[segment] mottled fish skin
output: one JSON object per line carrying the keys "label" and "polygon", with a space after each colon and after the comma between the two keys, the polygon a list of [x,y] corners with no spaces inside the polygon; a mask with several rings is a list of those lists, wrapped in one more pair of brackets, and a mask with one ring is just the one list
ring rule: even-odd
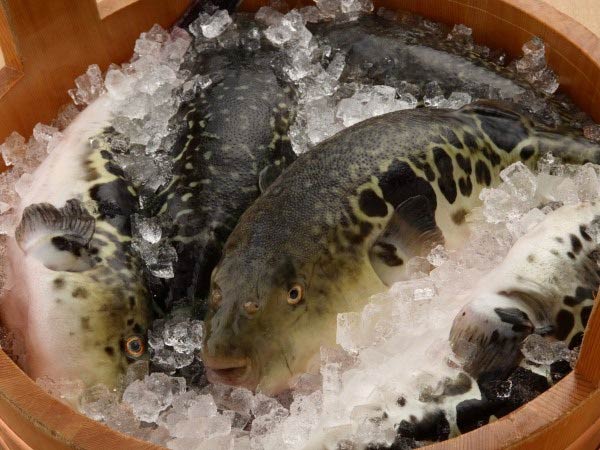
{"label": "mottled fish skin", "polygon": [[584,330],[590,316],[594,300],[600,284],[600,273],[598,244],[592,231],[600,222],[600,204],[593,202],[574,205],[566,205],[549,214],[546,219],[517,241],[500,266],[494,269],[475,286],[465,306],[455,318],[450,335],[451,343],[459,354],[463,351],[469,352],[465,369],[474,376],[480,376],[486,372],[505,373],[513,369],[519,362],[522,356],[520,350],[522,341],[530,334],[536,333],[566,342],[572,348],[581,345]]}
{"label": "mottled fish skin", "polygon": [[289,87],[281,85],[269,65],[271,56],[268,52],[249,54],[236,50],[203,57],[202,64],[209,67],[208,74],[217,82],[188,104],[182,106],[183,126],[173,150],[174,165],[172,182],[159,196],[160,209],[158,215],[166,216],[173,225],[171,240],[178,254],[174,278],[167,282],[166,291],[161,294],[168,309],[177,301],[180,307],[192,306],[194,316],[201,317],[205,314],[211,271],[219,260],[223,244],[244,211],[260,194],[259,184],[267,184],[295,159],[287,133],[293,110],[293,93]]}
{"label": "mottled fish skin", "polygon": [[[66,200],[84,206],[95,223],[92,237],[84,247],[64,245],[70,238],[69,234],[52,239],[50,251],[69,252],[75,261],[84,254],[93,257],[93,264],[85,270],[57,267],[49,269],[43,257],[22,250],[27,247],[28,233],[34,232],[39,223],[22,221],[14,238],[9,241],[9,261],[16,284],[2,305],[3,323],[22,327],[25,337],[25,369],[32,378],[47,376],[55,380],[66,379],[81,380],[87,387],[100,383],[117,388],[129,364],[144,355],[145,339],[150,317],[148,292],[143,285],[140,262],[132,255],[129,218],[137,204],[136,193],[113,162],[110,148],[106,146],[106,134],[101,129],[109,124],[108,99],[100,98],[83,112],[65,132],[65,138],[34,174],[35,182],[21,205],[24,217],[34,208],[61,208]],[[131,344],[135,340],[136,348],[133,354]],[[64,217],[65,222],[73,218]],[[96,136],[89,142],[89,136]]]}
{"label": "mottled fish skin", "polygon": [[[361,415],[372,423],[378,424],[381,430],[393,430],[394,434],[386,434],[388,441],[393,439],[393,444],[389,447],[381,444],[361,439],[361,435],[356,428],[352,429],[352,443],[359,448],[370,450],[387,448],[391,449],[416,448],[431,443],[443,441],[473,430],[505,416],[528,402],[548,389],[571,371],[568,361],[562,360],[551,366],[549,375],[543,374],[534,368],[523,365],[518,367],[505,376],[487,376],[476,379],[467,373],[458,369],[444,368],[444,375],[436,373],[438,381],[420,389],[419,396],[407,397],[402,391],[388,390],[361,407]],[[330,427],[312,434],[310,440],[303,448],[307,450],[319,450],[325,448],[337,448],[351,436],[347,427]]]}
{"label": "mottled fish skin", "polygon": [[[573,163],[599,160],[599,147],[582,140],[538,130],[527,119],[508,108],[489,103],[478,103],[456,111],[422,109],[395,112],[367,120],[341,132],[300,157],[244,214],[225,245],[223,256],[212,275],[211,300],[213,308],[207,317],[203,358],[213,377],[269,391],[281,390],[292,374],[305,371],[309,361],[321,345],[335,343],[336,317],[339,312],[360,310],[370,295],[386,289],[381,277],[388,278],[388,284],[402,277],[406,258],[427,253],[433,244],[444,242],[449,249],[461,245],[468,237],[465,215],[480,203],[479,194],[482,188],[497,185],[500,171],[515,161],[522,161],[532,168],[540,155],[550,151]],[[404,231],[390,240],[395,245],[379,245],[395,222],[401,222]],[[238,376],[232,377],[231,367],[238,367]]]}
{"label": "mottled fish skin", "polygon": [[493,92],[501,98],[510,99],[526,91],[504,67],[492,63],[474,51],[465,52],[464,46],[455,43],[433,33],[426,34],[412,26],[408,27],[396,21],[390,27],[390,22],[375,16],[367,16],[347,24],[321,24],[314,26],[314,33],[326,44],[347,54],[346,65],[341,80],[348,82],[359,80],[368,80],[373,84],[395,85],[404,81],[423,87],[428,82],[437,81],[446,94],[456,91],[486,96]]}

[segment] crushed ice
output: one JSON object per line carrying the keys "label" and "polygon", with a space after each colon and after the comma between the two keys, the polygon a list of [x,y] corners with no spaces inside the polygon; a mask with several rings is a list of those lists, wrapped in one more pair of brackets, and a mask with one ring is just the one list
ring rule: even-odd
{"label": "crushed ice", "polygon": [[[67,402],[79,401],[81,412],[124,433],[175,449],[297,449],[316,441],[392,444],[395,434],[393,413],[388,421],[372,420],[374,411],[391,401],[415,402],[434,394],[443,376],[454,376],[459,371],[446,363],[453,358],[447,339],[451,319],[461,306],[460,300],[475,280],[498,264],[514,242],[558,205],[600,198],[598,166],[567,167],[550,157],[540,163],[540,174],[534,174],[519,162],[501,172],[502,186],[482,191],[483,207],[472,214],[473,232],[469,243],[458,252],[436,247],[427,258],[415,258],[407,263],[413,279],[393,285],[389,291],[373,297],[361,313],[339,313],[337,327],[338,348],[322,348],[320,373],[300,375],[293,380],[292,398],[286,403],[240,388],[187,382],[179,373],[189,367],[202,368],[198,354],[202,338],[202,323],[180,317],[156,321],[149,335],[153,373],[147,360],[131,364],[118,392],[100,385],[85,389],[78,381],[38,379],[44,389]],[[447,98],[437,82],[428,83],[423,89],[404,81],[397,86],[340,83],[346,56],[319,44],[305,24],[327,20],[350,21],[374,8],[369,0],[319,0],[313,5],[285,14],[266,6],[255,14],[260,25],[241,35],[225,10],[201,15],[189,28],[196,39],[177,27],[169,33],[158,26],[139,36],[131,62],[109,68],[104,78],[96,64],[75,80],[75,87],[69,93],[78,107],[87,106],[102,94],[113,99],[114,127],[119,134],[111,143],[117,154],[116,162],[123,167],[133,183],[153,194],[169,176],[165,149],[170,145],[168,125],[181,99],[189,99],[214,81],[179,68],[192,43],[197,50],[241,44],[246,51],[257,51],[263,38],[284,53],[283,75],[295,84],[299,94],[297,119],[290,132],[295,151],[301,153],[344,128],[371,117],[393,111],[418,107],[459,108],[473,101],[468,92],[452,92]],[[0,174],[0,236],[11,233],[16,221],[11,212],[31,181],[31,173],[60,140],[62,131],[79,112],[71,104],[52,125],[37,124],[29,141],[14,132],[0,147],[3,160],[11,169]],[[175,250],[163,241],[163,224],[151,217],[135,216],[133,244],[156,277],[172,278]],[[544,43],[537,38],[523,46],[524,56],[510,67],[546,94],[553,94],[559,85],[556,76],[546,67]],[[576,356],[561,343],[549,343],[538,336],[531,336],[523,342],[522,353],[531,362],[545,367],[558,359],[573,360]],[[469,49],[475,48],[470,28],[457,24],[446,38]],[[600,142],[600,126],[588,124],[583,128],[586,138]],[[543,111],[548,105],[524,96],[517,100]],[[389,20],[399,20],[396,14],[380,8],[378,15]],[[422,26],[439,29],[437,24],[422,20]],[[0,245],[0,262],[4,256]]]}

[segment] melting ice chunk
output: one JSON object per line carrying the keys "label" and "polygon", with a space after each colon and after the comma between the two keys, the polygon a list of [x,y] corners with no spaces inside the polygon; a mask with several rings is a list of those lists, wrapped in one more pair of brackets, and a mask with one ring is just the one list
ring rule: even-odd
{"label": "melting ice chunk", "polygon": [[213,39],[219,36],[232,24],[232,20],[227,11],[225,10],[218,10],[212,15],[204,13],[200,15],[198,19],[191,24],[189,28],[192,33],[196,36],[203,36],[209,39]]}
{"label": "melting ice chunk", "polygon": [[146,422],[156,422],[161,411],[167,409],[171,404],[175,395],[185,392],[186,383],[184,378],[176,377],[171,377],[162,373],[153,373],[145,377],[143,381],[135,381],[126,388],[123,394],[123,401],[130,405],[135,416],[140,420]]}

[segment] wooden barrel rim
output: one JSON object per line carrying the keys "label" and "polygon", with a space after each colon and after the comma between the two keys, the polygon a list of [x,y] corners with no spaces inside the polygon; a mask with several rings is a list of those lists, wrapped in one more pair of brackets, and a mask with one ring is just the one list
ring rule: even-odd
{"label": "wooden barrel rim", "polygon": [[[450,23],[463,23],[474,28],[474,34],[478,41],[491,46],[505,48],[512,55],[518,54],[520,46],[533,35],[540,35],[548,44],[550,64],[561,75],[561,84],[583,109],[591,113],[596,120],[600,119],[600,39],[580,24],[539,0],[379,0],[375,5],[413,11],[439,21]],[[594,357],[600,350],[600,313],[594,307],[583,343],[580,359],[574,372],[549,390],[518,410],[491,424],[451,440],[427,447],[431,449],[498,449],[502,448],[529,449],[588,449],[598,438],[599,424],[592,426],[600,416],[600,363]],[[4,353],[0,354],[0,444],[20,449],[77,449],[104,450],[108,448],[157,450],[161,447],[122,435],[78,413],[47,394],[22,372]],[[266,2],[259,0],[246,0],[243,5],[244,10],[255,10]]]}

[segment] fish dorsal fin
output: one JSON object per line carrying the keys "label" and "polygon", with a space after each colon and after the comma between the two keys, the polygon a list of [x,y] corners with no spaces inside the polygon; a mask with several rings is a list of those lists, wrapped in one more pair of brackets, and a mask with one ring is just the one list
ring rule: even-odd
{"label": "fish dorsal fin", "polygon": [[93,268],[93,260],[88,250],[88,245],[95,231],[95,220],[78,200],[73,199],[66,202],[65,206],[59,209],[49,203],[42,203],[30,205],[24,209],[21,221],[15,232],[15,238],[20,248],[28,255],[33,256],[51,270],[79,272]]}
{"label": "fish dorsal fin", "polygon": [[383,283],[389,286],[395,282],[402,280],[407,260],[416,256],[426,256],[431,249],[437,245],[444,243],[444,238],[442,233],[435,221],[435,213],[428,199],[423,194],[406,200],[397,207],[386,227],[371,248],[369,255],[373,268]]}
{"label": "fish dorsal fin", "polygon": [[462,112],[471,112],[481,116],[485,116],[495,118],[520,121],[523,117],[516,105],[510,103],[494,100],[478,100],[459,109]]}
{"label": "fish dorsal fin", "polygon": [[274,164],[268,164],[263,168],[259,174],[259,178],[258,183],[261,194],[263,194],[266,190],[279,176],[282,172],[282,168]]}

